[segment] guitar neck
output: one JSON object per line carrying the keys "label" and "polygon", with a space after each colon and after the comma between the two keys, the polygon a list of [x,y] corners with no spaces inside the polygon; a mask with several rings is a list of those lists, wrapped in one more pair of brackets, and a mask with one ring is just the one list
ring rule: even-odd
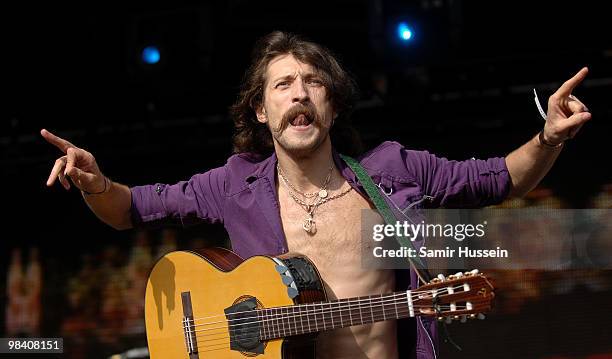
{"label": "guitar neck", "polygon": [[312,333],[346,327],[366,324],[393,319],[399,319],[414,316],[415,314],[411,291],[402,291],[389,294],[366,296],[343,299],[324,302],[319,302],[289,306],[260,309],[257,315],[260,326],[261,340],[267,340],[296,335]]}

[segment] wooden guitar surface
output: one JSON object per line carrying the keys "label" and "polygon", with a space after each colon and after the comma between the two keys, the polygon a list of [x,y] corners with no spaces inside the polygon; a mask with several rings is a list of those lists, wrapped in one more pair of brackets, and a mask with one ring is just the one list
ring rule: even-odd
{"label": "wooden guitar surface", "polygon": [[[201,255],[192,252],[180,251],[170,253],[159,260],[151,271],[147,284],[145,298],[145,320],[149,351],[152,359],[225,358],[242,358],[254,355],[230,349],[230,339],[228,333],[228,322],[224,314],[224,310],[246,296],[255,298],[265,307],[293,305],[295,301],[287,295],[287,289],[275,267],[277,263],[270,257],[261,256],[253,257],[243,262],[241,258],[229,251],[217,249],[207,251]],[[197,355],[190,356],[187,350],[186,337],[183,328],[183,316],[182,293],[189,292],[196,326],[194,336],[197,346]],[[282,358],[284,338],[266,341],[264,353],[256,356],[260,358]],[[314,353],[312,348],[307,348],[306,352]],[[325,297],[311,298],[321,300]]]}

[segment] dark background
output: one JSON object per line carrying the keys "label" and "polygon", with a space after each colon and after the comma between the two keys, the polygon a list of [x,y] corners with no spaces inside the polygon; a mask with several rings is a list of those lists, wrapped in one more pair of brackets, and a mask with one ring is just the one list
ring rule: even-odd
{"label": "dark background", "polygon": [[[542,105],[558,86],[585,65],[591,73],[575,93],[590,109],[594,117],[566,147],[543,185],[570,207],[589,207],[589,200],[611,179],[610,154],[612,54],[608,14],[602,2],[425,0],[421,1],[311,1],[303,3],[282,1],[230,1],[153,3],[141,1],[120,3],[96,2],[2,5],[0,16],[3,97],[0,116],[0,178],[4,208],[1,254],[16,246],[40,246],[43,256],[67,273],[79,267],[78,255],[86,251],[94,253],[110,243],[129,250],[131,232],[117,232],[100,223],[86,208],[76,191],[65,192],[59,185],[46,189],[45,182],[55,159],[62,155],[38,135],[44,127],[93,153],[104,172],[113,179],[129,185],[163,182],[172,183],[222,164],[231,153],[232,126],[226,112],[236,96],[255,39],[273,30],[295,31],[331,48],[358,80],[362,94],[353,120],[369,149],[384,140],[396,140],[413,149],[423,149],[454,159],[505,155],[537,133],[544,126],[533,102],[532,88],[537,88]],[[397,20],[408,20],[414,25],[415,40],[408,45],[397,42],[394,27]],[[140,50],[151,43],[162,49],[162,62],[152,67],[140,61]],[[194,230],[217,239],[224,236],[218,227]],[[0,269],[6,268],[9,254],[0,256]],[[46,323],[48,332],[54,332],[54,323]]]}

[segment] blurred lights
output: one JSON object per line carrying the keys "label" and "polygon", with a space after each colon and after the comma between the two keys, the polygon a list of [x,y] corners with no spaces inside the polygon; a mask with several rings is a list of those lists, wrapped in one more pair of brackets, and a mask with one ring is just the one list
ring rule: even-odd
{"label": "blurred lights", "polygon": [[411,40],[413,35],[412,31],[409,27],[406,22],[402,22],[398,24],[397,29],[397,33],[400,40],[404,42],[407,42]]}
{"label": "blurred lights", "polygon": [[155,46],[146,46],[142,51],[142,60],[145,64],[149,64],[151,65],[156,64],[160,61],[161,57],[161,55],[159,49]]}

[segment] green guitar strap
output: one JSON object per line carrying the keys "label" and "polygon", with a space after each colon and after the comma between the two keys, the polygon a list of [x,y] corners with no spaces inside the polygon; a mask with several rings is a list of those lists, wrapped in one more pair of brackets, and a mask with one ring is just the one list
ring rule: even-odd
{"label": "green guitar strap", "polygon": [[[356,175],[363,186],[366,192],[375,205],[387,224],[395,225],[397,220],[391,211],[387,203],[383,198],[377,189],[371,178],[359,162],[352,158],[341,154],[340,157],[346,162]],[[408,258],[417,275],[423,283],[429,282],[432,278],[421,259],[417,256],[416,258]],[[449,343],[459,351],[462,351],[461,347],[454,342],[451,338],[445,323],[442,323],[444,341]],[[401,246],[415,249],[412,242],[404,237],[396,237],[396,239]]]}
{"label": "green guitar strap", "polygon": [[[353,171],[364,188],[366,192],[387,224],[395,225],[397,221],[387,203],[381,195],[370,177],[358,161],[351,157],[340,154],[340,156],[348,165]],[[428,282],[431,278],[423,262],[420,257],[416,256],[415,258],[408,258],[420,279],[424,282]],[[414,249],[412,242],[405,237],[399,236],[395,236],[396,240],[401,246]]]}

